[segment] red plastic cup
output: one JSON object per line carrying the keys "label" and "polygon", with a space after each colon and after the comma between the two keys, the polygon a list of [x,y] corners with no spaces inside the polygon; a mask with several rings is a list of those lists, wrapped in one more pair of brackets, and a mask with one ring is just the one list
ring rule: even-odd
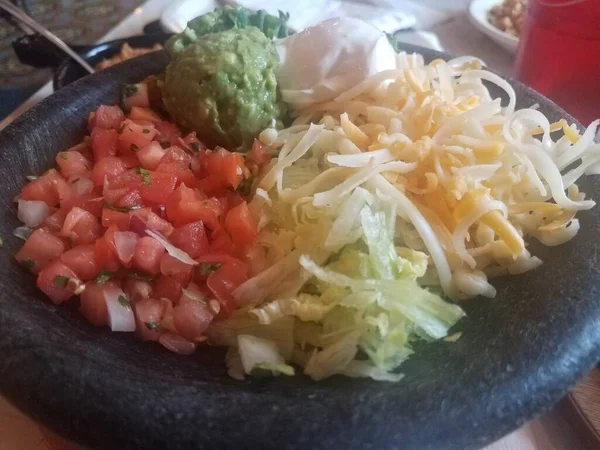
{"label": "red plastic cup", "polygon": [[518,79],[550,98],[585,125],[600,117],[600,0],[529,0],[529,7],[517,55],[515,71]]}

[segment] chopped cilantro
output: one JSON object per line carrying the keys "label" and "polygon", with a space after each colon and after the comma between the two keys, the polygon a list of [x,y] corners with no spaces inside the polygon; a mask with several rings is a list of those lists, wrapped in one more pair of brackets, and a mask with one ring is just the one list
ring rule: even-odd
{"label": "chopped cilantro", "polygon": [[130,97],[134,95],[138,92],[138,89],[136,85],[130,84],[126,84],[124,87],[123,91],[123,95],[126,97]]}
{"label": "chopped cilantro", "polygon": [[65,276],[59,275],[58,275],[54,277],[53,281],[53,285],[57,288],[61,289],[65,289],[67,286],[69,282],[70,278]]}
{"label": "chopped cilantro", "polygon": [[71,248],[72,246],[73,248],[73,242],[71,237],[70,236],[66,238],[67,242]]}
{"label": "chopped cilantro", "polygon": [[119,134],[122,134],[123,130],[124,132],[125,124],[122,124],[118,131]]}
{"label": "chopped cilantro", "polygon": [[127,213],[131,211],[141,209],[141,206],[137,205],[132,206],[128,207],[120,207],[104,202],[104,207],[118,212]]}
{"label": "chopped cilantro", "polygon": [[161,147],[164,149],[166,149],[170,147],[171,145],[169,141],[164,140],[160,142]]}
{"label": "chopped cilantro", "polygon": [[200,269],[200,273],[204,276],[208,276],[216,270],[220,268],[222,264],[218,263],[201,263],[199,267]]}
{"label": "chopped cilantro", "polygon": [[139,146],[138,146],[135,144],[131,144],[130,149],[135,152],[135,151],[139,150]]}
{"label": "chopped cilantro", "polygon": [[142,184],[145,185],[151,185],[151,171],[148,170],[140,167],[139,166],[136,170],[137,173],[141,175],[142,179]]}
{"label": "chopped cilantro", "polygon": [[150,130],[145,128],[141,131],[145,134],[149,134],[150,132]]}
{"label": "chopped cilantro", "polygon": [[80,178],[76,178],[72,180],[71,183],[71,184],[75,184],[76,182],[80,180]]}
{"label": "chopped cilantro", "polygon": [[191,149],[195,152],[199,152],[200,148],[199,144],[196,142],[191,142],[189,145]]}
{"label": "chopped cilantro", "polygon": [[64,160],[68,160],[69,158],[68,152],[60,152],[59,155],[60,158]]}
{"label": "chopped cilantro", "polygon": [[129,300],[126,296],[122,295],[119,295],[118,300],[119,304],[125,308],[130,309],[131,307],[130,301]]}
{"label": "chopped cilantro", "polygon": [[96,276],[94,281],[98,284],[102,284],[107,282],[111,280],[115,274],[105,269],[101,269],[103,270]]}
{"label": "chopped cilantro", "polygon": [[29,270],[33,269],[36,265],[36,262],[32,259],[28,258],[26,259],[21,261],[21,264],[26,268]]}
{"label": "chopped cilantro", "polygon": [[154,331],[160,331],[162,330],[162,326],[157,322],[145,322],[145,325],[149,330]]}
{"label": "chopped cilantro", "polygon": [[252,179],[248,178],[249,179],[243,179],[239,185],[236,190],[239,194],[243,196],[247,196],[251,194],[252,184],[253,184]]}
{"label": "chopped cilantro", "polygon": [[4,243],[2,238],[0,236],[0,248],[3,247]]}
{"label": "chopped cilantro", "polygon": [[155,279],[152,276],[148,275],[135,271],[132,270],[127,273],[127,277],[143,281],[151,282]]}

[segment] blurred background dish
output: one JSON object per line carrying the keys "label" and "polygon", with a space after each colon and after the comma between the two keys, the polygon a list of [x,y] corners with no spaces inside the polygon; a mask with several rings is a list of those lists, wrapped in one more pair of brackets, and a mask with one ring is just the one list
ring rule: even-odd
{"label": "blurred background dish", "polygon": [[[504,15],[502,6],[505,6],[503,0],[474,0],[470,3],[468,12],[471,23],[478,29],[508,51],[515,54],[518,47],[519,39],[511,32],[516,27],[509,25],[519,22],[510,15]],[[490,22],[490,17],[498,24],[505,24],[502,26],[510,31],[504,31]],[[512,4],[516,0],[508,0]]]}

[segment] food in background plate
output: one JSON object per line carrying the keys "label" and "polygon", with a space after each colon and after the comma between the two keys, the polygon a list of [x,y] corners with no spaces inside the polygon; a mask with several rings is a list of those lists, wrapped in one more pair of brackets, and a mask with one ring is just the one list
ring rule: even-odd
{"label": "food in background plate", "polygon": [[[228,347],[226,361],[231,377],[260,374],[293,375],[297,366],[316,381],[338,374],[393,382],[403,378],[396,370],[414,351],[414,342],[446,339],[451,346],[461,335],[451,328],[465,315],[457,301],[477,296],[496,297],[490,278],[533,271],[543,262],[528,250],[532,239],[552,247],[571,240],[580,229],[576,213],[595,206],[575,184],[581,176],[600,173],[600,144],[593,143],[599,120],[582,132],[562,119],[553,124],[535,108],[516,110],[516,92],[506,80],[483,69],[480,60],[466,57],[426,64],[419,54],[394,53],[385,35],[361,21],[340,19],[326,22],[277,43],[280,67],[275,74],[294,122],[284,129],[271,117],[271,125],[257,133],[248,153],[206,148],[206,144],[148,107],[158,91],[155,80],[124,88],[123,108],[102,105],[90,118],[90,138],[56,157],[59,170],[50,170],[24,187],[18,201],[18,215],[25,225],[14,233],[28,239],[16,258],[38,276],[38,286],[57,304],[81,293],[81,312],[93,325],[110,325],[113,331],[135,331],[142,339],[157,341],[172,351],[189,355],[202,342]],[[203,36],[214,48],[189,43],[177,57],[196,52],[191,72],[210,71],[221,41],[228,47],[240,33],[261,34],[256,28],[244,27]],[[248,89],[252,94],[254,83],[236,85],[236,95],[214,106],[220,116]],[[504,106],[485,83],[491,83],[504,92]],[[230,60],[245,56],[245,45],[239,53],[227,53]],[[190,97],[209,98],[193,89]],[[252,79],[271,80],[271,72]],[[361,70],[348,71],[354,60]]]}
{"label": "food in background plate", "polygon": [[121,48],[120,53],[110,58],[105,59],[96,65],[95,68],[97,71],[102,70],[129,59],[151,52],[161,50],[162,48],[161,44],[156,44],[150,48],[132,48],[128,43],[124,43]]}
{"label": "food in background plate", "polygon": [[497,28],[513,36],[518,37],[520,36],[525,17],[527,12],[528,0],[505,0],[500,4],[495,6],[488,12],[488,21]]}

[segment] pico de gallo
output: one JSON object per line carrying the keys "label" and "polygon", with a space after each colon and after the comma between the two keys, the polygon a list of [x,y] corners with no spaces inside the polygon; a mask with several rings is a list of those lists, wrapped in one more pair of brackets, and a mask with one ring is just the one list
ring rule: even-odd
{"label": "pico de gallo", "polygon": [[238,306],[230,293],[250,276],[250,260],[258,229],[245,198],[253,173],[270,159],[258,143],[246,156],[219,148],[209,149],[192,133],[187,134],[150,107],[152,90],[146,82],[126,87],[123,105],[102,105],[88,117],[88,136],[80,143],[56,155],[56,167],[38,177],[32,176],[17,198],[19,219],[25,224],[16,233],[27,239],[15,258],[37,277],[37,286],[56,304],[78,300],[80,313],[94,326],[109,326],[114,331],[134,331],[140,339],[160,342],[165,347],[180,354],[190,354],[204,338],[204,332],[212,322],[226,319]]}

